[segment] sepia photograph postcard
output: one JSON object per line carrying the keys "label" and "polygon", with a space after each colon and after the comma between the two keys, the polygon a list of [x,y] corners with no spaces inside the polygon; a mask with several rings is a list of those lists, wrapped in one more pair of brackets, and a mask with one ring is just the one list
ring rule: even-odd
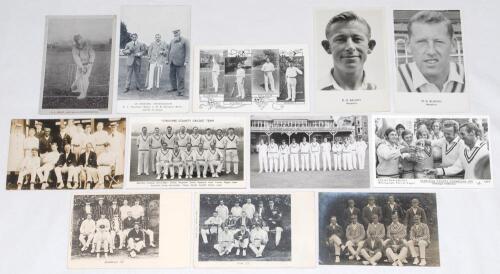
{"label": "sepia photograph postcard", "polygon": [[[190,263],[190,252],[192,215],[192,195],[188,193],[173,193],[139,193],[74,195],[71,212],[69,248],[68,253],[69,268],[175,268],[188,267]],[[174,226],[169,222],[175,222]]]}
{"label": "sepia photograph postcard", "polygon": [[387,17],[384,9],[367,9],[346,10],[334,9],[317,9],[314,14],[314,34],[315,66],[315,109],[319,112],[374,112],[390,111],[390,107],[388,67]]}
{"label": "sepia photograph postcard", "polygon": [[46,16],[45,36],[40,103],[40,114],[87,113],[110,113],[112,108],[112,85],[113,81],[115,30],[116,16],[96,16]]}
{"label": "sepia photograph postcard", "polygon": [[164,6],[148,5],[146,6],[125,6],[121,7],[120,30],[117,59],[118,73],[117,77],[118,81],[116,89],[116,110],[120,113],[155,113],[188,112],[190,104],[191,79],[190,75],[191,27],[190,6]]}
{"label": "sepia photograph postcard", "polygon": [[195,266],[216,268],[223,267],[311,267],[314,263],[315,252],[312,242],[299,240],[306,235],[313,235],[314,216],[310,212],[314,211],[314,192],[297,192],[289,194],[267,193],[236,193],[198,194],[195,202],[197,222],[194,241],[195,247]]}
{"label": "sepia photograph postcard", "polygon": [[395,110],[401,112],[426,113],[467,112],[470,108],[470,102],[464,60],[464,43],[462,29],[462,18],[460,10],[393,10],[394,35],[393,39],[394,47],[395,75],[396,91],[394,95],[394,104]]}
{"label": "sepia photograph postcard", "polygon": [[335,265],[369,266],[422,267],[440,267],[440,261],[437,204],[436,193],[379,193],[351,192],[320,192],[318,202],[319,215],[318,224],[318,230],[319,264],[328,266]]}
{"label": "sepia photograph postcard", "polygon": [[187,115],[183,117],[169,117],[131,118],[130,145],[130,156],[129,181],[126,187],[133,188],[244,188],[248,179],[248,146],[246,141],[248,134],[248,119],[242,116],[235,116],[229,117],[215,116],[211,117]]}
{"label": "sepia photograph postcard", "polygon": [[98,189],[119,189],[123,188],[125,159],[125,143],[127,131],[126,118],[101,118],[79,118],[57,119],[36,118],[30,119],[11,119],[6,185],[6,190],[21,190]]}
{"label": "sepia photograph postcard", "polygon": [[253,111],[272,112],[304,112],[309,111],[309,100],[308,81],[309,77],[308,56],[306,45],[293,45],[271,46],[200,46],[196,47],[194,54],[195,65],[193,110],[203,112],[249,112]]}
{"label": "sepia photograph postcard", "polygon": [[488,135],[489,119],[485,116],[422,116],[372,116],[374,127],[372,142],[374,148],[372,156],[374,185],[381,187],[455,187],[459,188],[476,187],[489,187],[493,186],[490,164],[490,143]]}
{"label": "sepia photograph postcard", "polygon": [[369,140],[368,116],[359,115],[305,115],[301,116],[269,115],[252,115],[250,125],[251,131],[250,135],[251,153],[250,160],[251,188],[366,188],[370,187]]}

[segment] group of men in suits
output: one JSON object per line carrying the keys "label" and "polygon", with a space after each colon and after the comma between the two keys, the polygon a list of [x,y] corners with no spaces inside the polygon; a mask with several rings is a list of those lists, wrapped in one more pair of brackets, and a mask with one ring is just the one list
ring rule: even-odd
{"label": "group of men in suits", "polygon": [[[56,189],[69,188],[76,189],[84,186],[88,188],[104,188],[106,179],[115,171],[115,175],[123,175],[124,135],[119,131],[117,122],[109,123],[110,131],[104,130],[104,122],[97,122],[96,129],[93,133],[91,123],[84,126],[81,122],[76,125],[72,119],[66,122],[62,121],[59,126],[59,134],[53,134],[50,127],[43,128],[42,122],[37,121],[34,128],[29,128],[23,143],[23,147],[25,156],[20,165],[16,188],[22,189],[23,185],[30,184],[30,189],[34,189],[36,184],[41,184],[41,190],[50,187],[51,174],[55,174]],[[63,175],[66,175],[66,183],[64,180]]]}
{"label": "group of men in suits", "polygon": [[[136,199],[133,206],[129,206],[127,198],[122,201],[122,206],[118,206],[118,199],[111,200],[111,204],[105,204],[105,197],[99,197],[96,204],[92,205],[91,200],[87,200],[81,209],[79,235],[78,239],[81,245],[81,251],[82,253],[91,248],[90,253],[95,254],[99,258],[102,249],[106,258],[109,253],[114,253],[115,248],[122,249],[126,246],[130,256],[134,257],[146,247],[146,234],[149,238],[149,247],[155,247],[154,240],[154,232],[148,228],[147,224],[145,208],[141,204],[140,199]],[[116,237],[120,238],[117,247]]]}
{"label": "group of men in suits", "polygon": [[146,89],[150,90],[154,88],[159,89],[162,72],[165,64],[169,65],[169,75],[171,87],[170,91],[177,92],[178,97],[184,95],[184,82],[185,68],[189,61],[189,43],[187,39],[181,36],[181,31],[177,29],[173,31],[174,37],[169,44],[161,41],[161,34],[156,34],[154,40],[149,47],[138,40],[138,34],[134,33],[130,35],[131,41],[127,43],[122,51],[123,54],[127,56],[127,75],[124,93],[129,92],[132,80],[135,76],[136,91],[144,91],[144,86],[141,75],[142,58],[145,57],[149,59],[149,69]]}
{"label": "group of men in suits", "polygon": [[281,238],[283,231],[282,211],[276,206],[274,200],[270,200],[266,206],[263,201],[259,201],[257,207],[252,202],[251,198],[247,198],[245,203],[241,206],[239,201],[235,201],[233,207],[230,209],[225,205],[224,200],[220,200],[219,204],[215,209],[210,217],[204,221],[201,227],[200,233],[204,245],[209,244],[208,235],[214,235],[218,237],[213,246],[221,257],[231,254],[232,250],[236,249],[235,256],[247,257],[247,248],[250,248],[257,258],[262,257],[265,249],[269,241],[269,233],[275,233],[275,248],[280,245]]}
{"label": "group of men in suits", "polygon": [[[425,211],[420,205],[419,200],[414,197],[411,201],[411,207],[405,210],[396,201],[393,195],[389,195],[386,204],[382,207],[376,205],[374,196],[369,196],[367,205],[361,210],[355,206],[355,201],[349,198],[347,207],[343,213],[343,220],[334,214],[330,218],[330,222],[325,229],[325,242],[335,263],[340,263],[340,255],[345,252],[348,259],[360,261],[363,257],[363,264],[376,265],[383,257],[394,266],[402,266],[407,263],[408,251],[413,259],[413,265],[426,266],[426,249],[430,243],[430,232],[427,223],[427,216]],[[339,223],[344,223],[344,229]]]}

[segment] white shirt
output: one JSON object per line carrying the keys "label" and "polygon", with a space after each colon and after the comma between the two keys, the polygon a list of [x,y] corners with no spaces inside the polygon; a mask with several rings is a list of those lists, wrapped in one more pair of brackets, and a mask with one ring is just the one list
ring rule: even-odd
{"label": "white shirt", "polygon": [[309,153],[311,150],[310,144],[306,142],[301,142],[300,145],[300,152],[303,153]]}
{"label": "white shirt", "polygon": [[285,74],[287,78],[288,77],[295,78],[298,74],[302,75],[304,73],[301,70],[296,67],[287,67]]}
{"label": "white shirt", "polygon": [[215,210],[218,214],[218,216],[223,220],[227,220],[229,211],[226,205],[218,205]]}
{"label": "white shirt", "polygon": [[59,159],[60,155],[61,154],[57,151],[51,151],[53,152],[46,153],[43,158],[44,164],[46,164],[55,165]]}
{"label": "white shirt", "polygon": [[235,217],[241,217],[242,213],[242,208],[239,206],[233,206],[231,209],[231,214]]}
{"label": "white shirt", "polygon": [[267,144],[263,143],[261,143],[257,145],[257,149],[259,154],[262,155],[263,155],[267,154],[268,150],[268,148]]}
{"label": "white shirt", "polygon": [[87,235],[92,234],[95,232],[96,228],[96,224],[94,220],[90,219],[86,219],[82,221],[80,228],[80,234]]}
{"label": "white shirt", "polygon": [[127,218],[128,215],[127,215],[129,211],[132,211],[130,206],[126,205],[122,205],[120,208],[121,219],[123,220]]}
{"label": "white shirt", "polygon": [[321,152],[326,153],[330,153],[332,149],[331,143],[329,142],[325,142],[321,143]]}
{"label": "white shirt", "polygon": [[99,165],[106,166],[110,166],[115,165],[116,161],[116,157],[111,151],[107,152],[106,151],[102,153],[97,157],[97,164]]}
{"label": "white shirt", "polygon": [[245,70],[242,68],[238,68],[240,69],[237,69],[236,73],[236,77],[240,79],[243,79],[245,76]]}
{"label": "white shirt", "polygon": [[298,154],[300,151],[300,147],[297,143],[293,143],[289,146],[290,148],[290,153],[294,154]]}
{"label": "white shirt", "polygon": [[24,141],[23,146],[25,150],[39,149],[39,139],[33,136],[29,136],[24,139]]}
{"label": "white shirt", "polygon": [[311,152],[314,153],[319,153],[320,151],[320,144],[317,142],[312,142],[310,146]]}
{"label": "white shirt", "polygon": [[285,156],[289,154],[290,153],[289,146],[285,144],[286,145],[280,145],[279,147],[279,151],[280,155]]}
{"label": "white shirt", "polygon": [[463,152],[465,144],[464,144],[462,139],[457,135],[452,142],[448,143],[444,137],[440,139],[431,141],[431,145],[441,148],[442,160],[441,167],[448,167],[454,164],[459,157],[462,152]]}
{"label": "white shirt", "polygon": [[239,137],[235,135],[231,136],[227,135],[229,136],[224,137],[226,138],[226,148],[229,149],[236,149],[238,146],[239,141]]}
{"label": "white shirt", "polygon": [[150,136],[146,135],[143,135],[142,132],[137,138],[137,142],[138,150],[149,150],[150,148],[151,141]]}
{"label": "white shirt", "polygon": [[109,142],[109,136],[107,131],[101,130],[102,131],[97,131],[92,134],[93,141],[94,145],[103,145],[105,142]]}
{"label": "white shirt", "polygon": [[[377,88],[377,86],[373,83],[368,81],[366,76],[366,72],[363,72],[363,76],[361,85],[359,89],[356,90],[376,90]],[[343,89],[338,83],[333,76],[333,70],[332,68],[330,75],[330,80],[332,84],[331,85],[324,88],[321,90],[333,90],[344,91],[344,87]]]}
{"label": "white shirt", "polygon": [[133,205],[130,210],[132,213],[132,217],[135,219],[137,219],[144,216],[144,207],[140,205]]}
{"label": "white shirt", "polygon": [[270,62],[267,62],[263,64],[261,70],[262,71],[266,73],[272,73],[275,69],[274,64]]}
{"label": "white shirt", "polygon": [[242,207],[242,210],[246,213],[247,217],[247,218],[252,219],[255,212],[255,206],[252,204],[245,203]]}
{"label": "white shirt", "polygon": [[275,154],[279,152],[279,148],[276,143],[271,143],[268,147],[268,153],[271,154]]}
{"label": "white shirt", "polygon": [[362,140],[358,141],[356,141],[355,144],[355,150],[360,153],[363,152],[365,152],[367,148],[367,144]]}

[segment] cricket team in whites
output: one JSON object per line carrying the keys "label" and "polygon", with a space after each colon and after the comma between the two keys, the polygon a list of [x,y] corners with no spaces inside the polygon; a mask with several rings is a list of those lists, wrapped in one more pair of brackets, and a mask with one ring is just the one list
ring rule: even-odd
{"label": "cricket team in whites", "polygon": [[115,249],[123,249],[125,246],[131,257],[134,257],[146,248],[146,235],[149,237],[149,247],[155,247],[154,240],[154,232],[148,228],[145,213],[145,208],[141,203],[140,199],[135,200],[133,205],[129,206],[127,199],[123,199],[121,206],[118,206],[118,199],[113,199],[110,205],[105,203],[105,198],[99,197],[97,204],[93,205],[89,200],[85,201],[85,205],[81,208],[81,221],[79,229],[79,240],[81,247],[81,253],[86,252],[90,247],[90,254],[96,254],[98,259],[102,251],[107,259],[108,252],[112,254]]}
{"label": "cricket team in whites", "polygon": [[[384,261],[390,263],[394,266],[402,266],[407,263],[409,255],[413,260],[413,265],[427,266],[426,257],[426,250],[431,242],[429,229],[425,210],[420,205],[419,200],[414,197],[411,201],[411,207],[405,210],[396,201],[394,195],[389,195],[386,203],[383,207],[377,206],[373,196],[368,197],[367,205],[361,210],[355,206],[354,200],[350,199],[342,215],[337,212],[330,216],[330,222],[325,230],[326,234],[325,243],[329,250],[331,258],[336,263],[340,263],[340,254],[345,253],[349,261],[355,260],[367,265],[375,265],[385,257]],[[346,225],[345,230],[339,223],[341,217]]]}
{"label": "cricket team in whites", "polygon": [[16,188],[21,189],[24,185],[29,183],[30,189],[34,189],[36,184],[41,184],[41,190],[50,187],[49,182],[54,174],[58,189],[66,188],[75,189],[82,187],[87,188],[105,188],[105,181],[110,180],[112,175],[123,175],[123,160],[125,136],[119,131],[117,122],[109,123],[109,131],[105,129],[104,122],[98,122],[93,133],[91,124],[84,125],[80,123],[75,124],[73,119],[66,122],[62,121],[59,126],[59,134],[53,134],[50,127],[43,127],[43,122],[36,120],[35,127],[28,129],[28,135],[23,139],[24,158],[21,163]]}
{"label": "cricket team in whites", "polygon": [[238,148],[240,143],[240,139],[235,133],[234,128],[228,128],[227,130],[217,129],[215,133],[209,127],[205,130],[204,134],[199,131],[198,127],[194,127],[189,134],[185,126],[180,126],[178,132],[174,132],[172,126],[167,126],[164,133],[161,132],[159,127],[155,127],[153,133],[149,134],[147,127],[142,127],[141,133],[137,138],[136,144],[138,149],[138,166],[137,175],[149,175],[151,172],[157,175],[156,180],[166,180],[170,174],[170,179],[180,178],[193,178],[193,176],[206,178],[209,171],[212,177],[218,177],[223,171],[227,174],[233,172],[236,176],[239,172],[239,159]]}
{"label": "cricket team in whites", "polygon": [[285,139],[281,140],[281,144],[277,144],[274,138],[270,138],[268,144],[262,137],[257,147],[259,158],[259,173],[266,172],[273,172],[316,171],[349,170],[365,168],[365,160],[367,145],[360,135],[356,141],[352,135],[348,137],[335,137],[332,142],[325,136],[322,141],[317,139],[317,137],[313,137],[311,142],[307,142],[307,137],[303,137],[301,142],[297,143],[295,138],[291,138],[291,144],[287,144]]}
{"label": "cricket team in whites", "polygon": [[200,233],[204,245],[208,245],[209,241],[208,237],[213,236],[217,238],[214,241],[213,248],[217,250],[219,256],[226,256],[231,254],[232,250],[236,249],[235,255],[246,257],[248,247],[252,251],[257,258],[263,257],[263,253],[269,241],[269,234],[274,232],[275,236],[274,243],[276,248],[280,245],[281,237],[283,232],[282,217],[282,213],[271,199],[266,206],[263,201],[259,201],[257,208],[252,202],[251,198],[247,198],[245,203],[241,206],[239,201],[234,202],[233,208],[229,209],[222,199],[210,217],[204,221],[201,227]]}

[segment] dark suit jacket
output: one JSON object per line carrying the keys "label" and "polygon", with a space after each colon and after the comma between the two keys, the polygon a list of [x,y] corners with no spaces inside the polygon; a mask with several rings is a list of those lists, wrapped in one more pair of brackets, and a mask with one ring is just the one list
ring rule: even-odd
{"label": "dark suit jacket", "polygon": [[382,252],[383,248],[383,244],[381,240],[379,239],[375,239],[372,247],[371,239],[366,239],[362,247],[368,251],[381,252]]}
{"label": "dark suit jacket", "polygon": [[360,218],[360,212],[359,208],[355,207],[353,208],[353,212],[352,214],[348,207],[344,211],[344,216],[342,225],[345,227],[347,227],[347,225],[351,223],[351,216],[353,215],[357,215],[358,217],[358,222]]}
{"label": "dark suit jacket", "polygon": [[54,140],[57,144],[58,146],[58,151],[62,153],[64,153],[64,146],[67,144],[71,144],[71,138],[67,133],[63,138],[59,133],[55,138],[54,136]]}
{"label": "dark suit jacket", "polygon": [[392,215],[395,211],[397,213],[400,221],[403,221],[404,217],[405,217],[404,212],[400,205],[396,203],[394,205],[394,209],[391,209],[391,208],[387,202],[383,207],[382,212],[383,210],[384,223],[386,226],[392,223]]}
{"label": "dark suit jacket", "polygon": [[68,166],[75,166],[77,165],[76,156],[71,152],[69,153],[67,157],[66,158],[66,153],[62,152],[64,153],[60,154],[58,162],[57,161],[56,166],[62,166],[65,164]]}
{"label": "dark suit jacket", "polygon": [[189,61],[189,43],[184,37],[180,37],[180,41],[175,41],[175,39],[172,40],[169,45],[168,61],[172,64],[178,66],[184,66],[184,63]]}
{"label": "dark suit jacket", "polygon": [[52,135],[47,138],[44,137],[46,136],[43,136],[39,138],[39,153],[42,154],[49,152],[51,152],[51,144],[53,141]]}
{"label": "dark suit jacket", "polygon": [[427,219],[426,214],[424,209],[420,207],[418,207],[415,214],[412,207],[411,207],[406,211],[405,222],[405,223],[408,229],[409,229],[413,226],[414,222],[413,218],[414,218],[415,215],[420,215],[421,217],[421,222],[427,224]]}
{"label": "dark suit jacket", "polygon": [[[245,224],[247,228],[251,228],[252,224],[253,226],[253,222],[250,218],[246,217],[246,221]],[[242,226],[243,220],[242,222],[243,217],[241,217],[237,220],[236,225],[237,229],[238,228]]]}
{"label": "dark suit jacket", "polygon": [[[138,41],[137,40],[134,46],[134,41],[129,41],[131,42],[127,43],[124,49],[130,51],[130,52],[127,56],[127,66],[129,66],[133,65],[136,60],[138,61],[138,65],[140,65],[141,59],[144,54],[145,54],[146,50],[146,46],[142,43]],[[139,56],[136,55],[138,54]]]}
{"label": "dark suit jacket", "polygon": [[108,216],[108,210],[107,206],[103,204],[101,207],[99,204],[98,204],[93,207],[93,209],[94,219],[96,220],[100,219],[100,217],[103,213],[106,216]]}
{"label": "dark suit jacket", "polygon": [[135,219],[132,217],[128,217],[123,220],[123,229],[129,229],[133,228],[133,227],[135,223]]}
{"label": "dark suit jacket", "polygon": [[127,236],[127,242],[129,238],[135,239],[133,240],[137,242],[140,241],[144,241],[145,237],[144,232],[140,229],[136,231],[137,230],[133,229],[131,230],[130,230]]}
{"label": "dark suit jacket", "polygon": [[78,165],[84,166],[85,167],[89,166],[90,167],[97,168],[97,156],[95,152],[92,151],[89,153],[88,162],[86,165],[86,152],[81,154],[80,155],[78,161]]}
{"label": "dark suit jacket", "polygon": [[362,219],[363,225],[367,228],[369,223],[373,222],[372,221],[371,219],[373,214],[377,214],[378,216],[379,222],[382,222],[383,215],[382,210],[379,206],[376,206],[372,209],[374,210],[370,210],[368,206],[365,206],[362,210]]}

